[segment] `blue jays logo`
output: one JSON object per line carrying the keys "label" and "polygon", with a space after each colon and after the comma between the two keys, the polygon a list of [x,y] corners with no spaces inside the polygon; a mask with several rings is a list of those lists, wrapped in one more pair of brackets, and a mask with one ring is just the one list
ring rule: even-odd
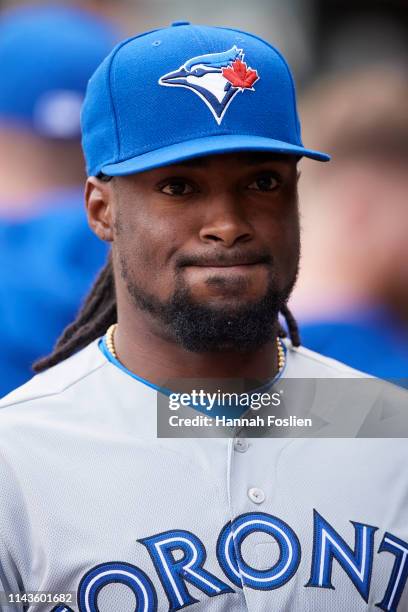
{"label": "blue jays logo", "polygon": [[220,125],[228,107],[237,94],[246,90],[255,91],[253,86],[259,79],[258,72],[248,66],[244,61],[244,51],[234,45],[230,50],[220,53],[206,54],[189,59],[177,70],[163,75],[158,81],[160,85],[174,87],[183,87],[191,90],[201,98],[210,110],[218,124]]}

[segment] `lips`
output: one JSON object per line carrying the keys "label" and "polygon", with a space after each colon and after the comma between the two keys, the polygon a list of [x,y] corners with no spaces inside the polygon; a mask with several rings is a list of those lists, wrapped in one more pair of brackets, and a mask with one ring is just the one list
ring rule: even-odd
{"label": "lips", "polygon": [[218,268],[222,268],[239,267],[246,266],[259,265],[263,263],[263,262],[258,261],[254,262],[247,262],[243,261],[245,262],[237,262],[225,264],[221,264],[213,262],[208,262],[200,264],[194,264],[194,267],[201,267]]}
{"label": "lips", "polygon": [[270,264],[271,258],[267,256],[253,256],[243,257],[242,255],[238,257],[230,257],[226,258],[225,256],[215,258],[190,260],[182,263],[183,268],[184,267],[220,268],[227,268],[257,265],[266,264]]}

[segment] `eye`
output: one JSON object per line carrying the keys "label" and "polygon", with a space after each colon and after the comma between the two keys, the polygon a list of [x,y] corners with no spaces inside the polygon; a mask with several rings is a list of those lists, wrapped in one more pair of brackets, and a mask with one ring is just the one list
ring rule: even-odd
{"label": "eye", "polygon": [[256,179],[249,185],[248,184],[248,189],[257,191],[268,192],[276,190],[280,186],[281,182],[279,178],[273,174],[269,173],[264,175],[260,176]]}
{"label": "eye", "polygon": [[190,194],[194,191],[193,187],[185,181],[181,179],[173,180],[169,181],[164,184],[159,188],[161,192],[171,196],[182,196]]}

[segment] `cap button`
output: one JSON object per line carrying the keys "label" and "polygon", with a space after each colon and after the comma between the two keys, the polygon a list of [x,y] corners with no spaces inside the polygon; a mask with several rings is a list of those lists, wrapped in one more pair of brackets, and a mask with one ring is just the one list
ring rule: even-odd
{"label": "cap button", "polygon": [[192,24],[188,21],[184,21],[180,20],[181,21],[176,21],[172,22],[171,26],[174,27],[181,26],[190,25]]}

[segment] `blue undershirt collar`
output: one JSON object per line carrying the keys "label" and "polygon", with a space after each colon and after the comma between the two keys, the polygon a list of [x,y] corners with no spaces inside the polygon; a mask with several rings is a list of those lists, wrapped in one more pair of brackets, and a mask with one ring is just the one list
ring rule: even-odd
{"label": "blue undershirt collar", "polygon": [[[100,339],[98,344],[99,348],[108,361],[132,378],[154,390],[169,397],[169,396],[175,392],[165,387],[160,387],[149,381],[137,375],[124,366],[117,358],[115,358],[109,350],[106,343],[106,335]],[[270,381],[258,388],[253,390],[250,395],[254,394],[267,393],[276,382],[282,377],[286,370],[287,364],[287,347],[282,343],[285,355],[285,364],[281,371]],[[200,407],[194,406],[194,410],[208,414],[205,407]],[[246,412],[247,407],[241,407],[240,413]]]}

